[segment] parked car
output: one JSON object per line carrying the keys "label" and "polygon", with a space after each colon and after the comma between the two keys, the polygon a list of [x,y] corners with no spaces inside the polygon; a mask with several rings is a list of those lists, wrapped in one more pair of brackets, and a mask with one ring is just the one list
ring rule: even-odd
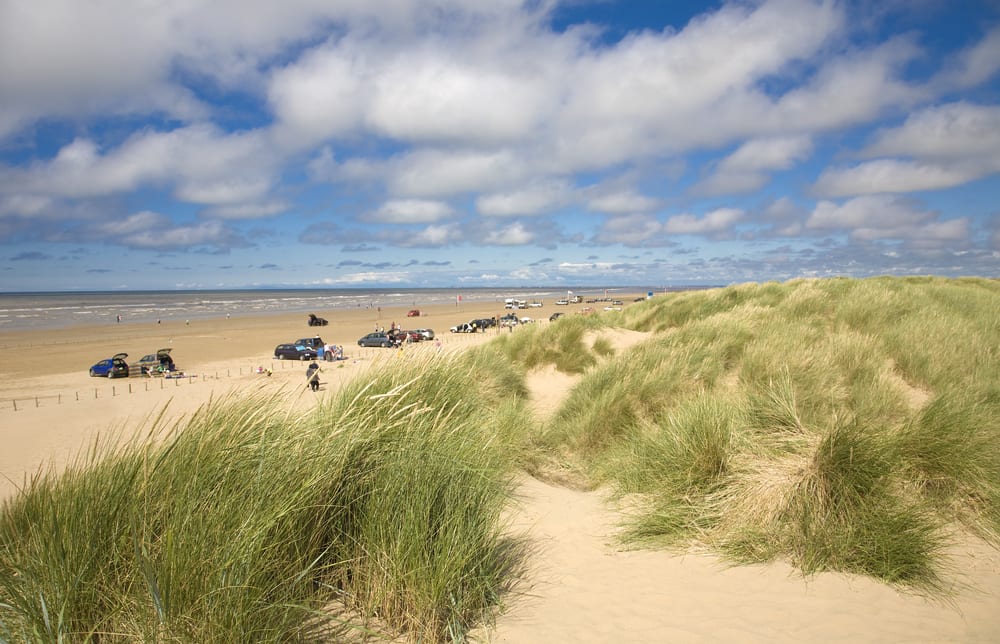
{"label": "parked car", "polygon": [[418,317],[422,315],[421,311],[418,309],[413,309],[408,311],[407,316],[408,317]]}
{"label": "parked car", "polygon": [[136,372],[142,375],[151,375],[171,372],[177,369],[170,354],[172,348],[163,348],[154,353],[145,355],[138,361],[130,365],[130,372]]}
{"label": "parked car", "polygon": [[394,336],[394,338],[399,342],[419,342],[424,340],[424,336],[416,330],[398,330]]}
{"label": "parked car", "polygon": [[319,317],[312,313],[309,314],[308,325],[311,327],[320,326],[324,326],[328,325],[328,321],[324,318]]}
{"label": "parked car", "polygon": [[290,359],[303,360],[313,359],[317,357],[317,353],[316,349],[299,344],[290,343],[276,345],[274,352],[274,357],[280,360]]}
{"label": "parked car", "polygon": [[358,345],[362,347],[380,347],[387,348],[395,345],[394,339],[385,332],[373,332],[364,336],[358,340]]}
{"label": "parked car", "polygon": [[560,299],[555,302],[555,305],[563,306],[567,306],[569,303],[569,301],[565,299]]}
{"label": "parked car", "polygon": [[436,337],[433,329],[425,328],[421,328],[419,329],[414,329],[417,333],[421,334],[424,340],[432,340]]}
{"label": "parked car", "polygon": [[89,374],[92,377],[106,377],[110,378],[121,377],[127,377],[129,374],[129,366],[125,360],[129,354],[126,353],[117,353],[111,358],[102,360],[90,367]]}
{"label": "parked car", "polygon": [[296,340],[293,344],[310,348],[315,350],[320,347],[324,346],[324,342],[320,336],[316,335],[316,336],[309,338],[301,338]]}
{"label": "parked car", "polygon": [[496,320],[493,318],[481,318],[479,319],[475,319],[470,321],[470,323],[475,325],[478,330],[485,330],[492,327],[496,326]]}
{"label": "parked car", "polygon": [[472,324],[467,322],[459,324],[450,328],[450,332],[455,333],[476,333],[476,328]]}
{"label": "parked car", "polygon": [[549,322],[554,321],[564,316],[564,312],[554,312],[549,318]]}

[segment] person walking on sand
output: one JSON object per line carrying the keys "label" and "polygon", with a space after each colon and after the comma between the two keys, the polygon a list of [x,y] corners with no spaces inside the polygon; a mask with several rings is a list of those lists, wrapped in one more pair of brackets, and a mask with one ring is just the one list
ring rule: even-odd
{"label": "person walking on sand", "polygon": [[306,377],[308,385],[313,392],[318,391],[320,384],[319,376],[320,368],[317,362],[315,360],[307,367]]}

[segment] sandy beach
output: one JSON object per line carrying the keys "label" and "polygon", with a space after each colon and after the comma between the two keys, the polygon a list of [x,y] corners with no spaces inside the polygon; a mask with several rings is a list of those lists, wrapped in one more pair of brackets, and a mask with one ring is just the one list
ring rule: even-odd
{"label": "sandy beach", "polygon": [[[865,578],[827,573],[806,580],[785,564],[731,567],[707,553],[623,552],[614,543],[615,515],[599,491],[587,493],[560,488],[524,477],[513,512],[515,529],[524,531],[537,548],[527,576],[505,603],[505,611],[494,626],[477,629],[470,638],[487,642],[725,642],[1000,642],[1000,552],[970,540],[951,553],[956,589],[951,603],[925,599]],[[60,468],[97,437],[119,430],[125,435],[146,430],[150,417],[166,407],[168,418],[181,418],[215,397],[265,388],[286,392],[290,403],[308,405],[370,368],[387,368],[413,351],[457,351],[495,336],[497,330],[482,334],[450,334],[448,327],[473,318],[503,315],[502,305],[481,303],[422,307],[423,317],[406,318],[406,309],[315,311],[331,325],[311,329],[301,313],[148,324],[123,324],[0,334],[0,499],[13,495],[23,480],[44,465]],[[318,333],[327,342],[345,346],[346,361],[324,364],[323,386],[317,396],[304,387],[305,363],[272,359],[274,345]],[[130,361],[167,346],[186,378],[89,378],[88,366],[119,351],[128,352]],[[432,327],[440,339],[396,350],[358,348],[356,339],[380,325],[387,328],[395,321],[405,328]],[[540,372],[529,378],[533,408],[541,419],[560,401],[574,380],[554,372]],[[547,302],[544,308],[521,311],[545,324],[556,309],[572,315],[584,305],[557,307]],[[614,339],[621,346],[642,339],[625,333]],[[257,372],[258,368],[271,369],[271,377]]]}
{"label": "sandy beach", "polygon": [[[314,312],[330,322],[326,327],[308,327],[306,313],[297,313],[138,324],[124,323],[39,331],[29,330],[0,333],[0,421],[4,428],[4,448],[0,454],[0,498],[11,494],[27,475],[44,463],[60,466],[101,433],[108,433],[109,428],[141,429],[147,417],[169,405],[169,418],[191,413],[208,400],[233,392],[263,387],[276,390],[284,387],[303,404],[312,404],[316,396],[305,396],[305,362],[274,359],[275,345],[318,335],[326,342],[344,347],[346,360],[324,364],[322,393],[335,387],[337,383],[381,361],[398,358],[396,350],[358,347],[357,339],[378,327],[431,328],[436,332],[436,341],[409,345],[402,351],[452,351],[493,337],[498,331],[472,334],[448,332],[451,326],[473,319],[505,314],[502,303],[418,305],[421,317],[407,317],[408,308],[357,309]],[[88,376],[90,366],[117,353],[128,353],[128,363],[168,346],[176,366],[186,377],[173,379],[134,377],[109,379]],[[518,313],[545,321],[557,308],[568,313],[580,307],[549,307],[523,310]],[[272,376],[261,376],[258,369],[271,370]]]}

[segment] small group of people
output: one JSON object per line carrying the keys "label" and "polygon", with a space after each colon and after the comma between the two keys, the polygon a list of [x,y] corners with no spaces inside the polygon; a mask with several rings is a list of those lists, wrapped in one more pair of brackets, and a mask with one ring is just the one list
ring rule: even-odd
{"label": "small group of people", "polygon": [[335,345],[327,343],[319,346],[316,348],[317,360],[328,361],[344,360],[344,351],[342,346]]}

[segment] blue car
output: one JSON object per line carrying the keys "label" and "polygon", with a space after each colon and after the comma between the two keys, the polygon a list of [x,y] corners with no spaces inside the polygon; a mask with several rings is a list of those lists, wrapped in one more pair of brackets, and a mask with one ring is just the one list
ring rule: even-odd
{"label": "blue car", "polygon": [[129,367],[125,360],[129,354],[123,353],[119,353],[110,358],[102,360],[92,366],[89,370],[90,377],[106,377],[110,378],[121,377],[128,377],[129,373]]}

